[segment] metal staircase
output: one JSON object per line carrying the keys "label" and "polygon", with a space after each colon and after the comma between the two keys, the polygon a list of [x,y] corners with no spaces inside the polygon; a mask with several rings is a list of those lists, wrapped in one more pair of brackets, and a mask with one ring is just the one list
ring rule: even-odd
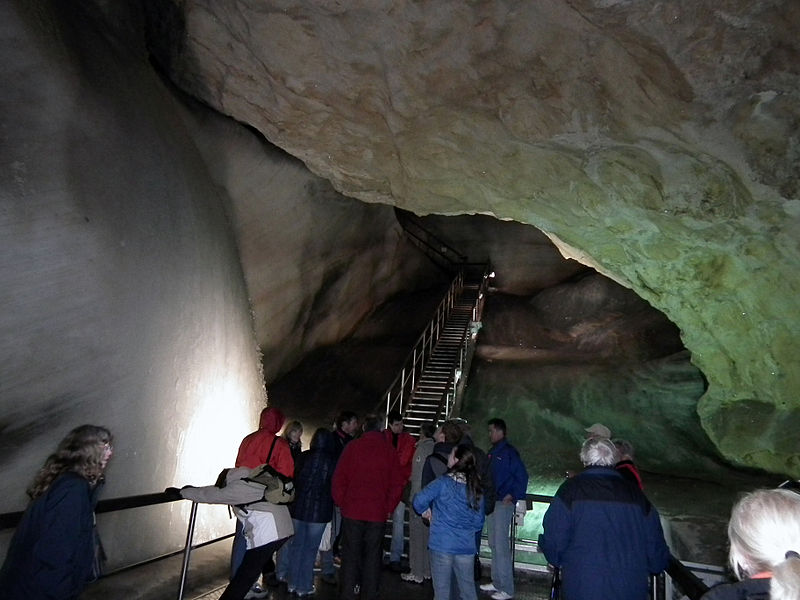
{"label": "metal staircase", "polygon": [[[444,242],[425,230],[412,216],[405,214],[401,219],[398,213],[398,221],[427,255],[437,254],[437,260],[432,259],[437,266],[455,274],[450,286],[430,322],[417,341],[396,378],[384,394],[375,411],[387,414],[391,410],[397,410],[403,415],[405,429],[416,437],[422,422],[431,421],[437,425],[457,413],[473,350],[489,280],[489,268],[487,263],[470,263]],[[451,260],[454,254],[458,260]]]}
{"label": "metal staircase", "polygon": [[422,422],[431,421],[437,424],[451,416],[458,397],[457,390],[465,377],[468,366],[471,336],[470,324],[473,320],[475,304],[479,293],[480,283],[465,283],[461,294],[454,303],[437,341],[411,395],[404,412],[404,428],[416,437]]}

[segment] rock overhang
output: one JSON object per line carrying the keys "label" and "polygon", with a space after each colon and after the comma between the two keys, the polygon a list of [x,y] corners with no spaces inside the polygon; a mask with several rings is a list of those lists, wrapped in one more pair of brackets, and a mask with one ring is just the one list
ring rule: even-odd
{"label": "rock overhang", "polygon": [[797,444],[785,431],[800,424],[798,344],[800,337],[798,211],[800,90],[798,83],[800,9],[790,1],[653,4],[621,1],[532,3],[500,2],[381,3],[215,2],[164,2],[161,8],[180,12],[169,43],[150,50],[177,85],[216,109],[254,127],[347,195],[369,202],[390,203],[421,214],[485,214],[536,226],[581,260],[633,289],[675,322],[710,387],[697,406],[703,427],[725,457],[740,464],[800,476]]}

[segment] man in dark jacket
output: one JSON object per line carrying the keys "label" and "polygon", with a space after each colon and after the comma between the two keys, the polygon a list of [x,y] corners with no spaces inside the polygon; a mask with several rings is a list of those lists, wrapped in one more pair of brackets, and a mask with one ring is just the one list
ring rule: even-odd
{"label": "man in dark jacket", "polygon": [[590,438],[585,441],[579,454],[586,470],[562,484],[543,519],[543,533],[539,539],[539,546],[550,564],[561,568],[563,596],[572,600],[606,599],[623,600],[646,600],[648,596],[648,575],[658,573],[666,568],[669,558],[669,551],[664,539],[658,512],[636,486],[629,484],[614,468],[619,456],[612,442],[603,438]]}
{"label": "man in dark jacket", "polygon": [[514,596],[513,559],[511,551],[511,529],[518,500],[524,499],[527,491],[528,474],[518,452],[506,439],[506,424],[503,419],[494,418],[488,421],[489,438],[492,444],[488,454],[496,494],[495,508],[487,522],[489,541],[492,555],[491,572],[492,582],[480,586],[482,591],[490,592],[492,600],[508,600]]}
{"label": "man in dark jacket", "polygon": [[[404,488],[410,478],[415,447],[415,440],[404,428],[403,418],[399,411],[393,410],[387,414],[387,427],[383,432],[385,439],[390,443],[397,453]],[[406,506],[402,499],[395,508],[392,514],[392,533],[390,549],[390,568],[396,572],[402,572],[401,560],[404,547],[404,527]]]}
{"label": "man in dark jacket", "polygon": [[354,439],[358,426],[358,418],[355,412],[346,410],[339,413],[335,420],[334,434],[336,442],[336,458],[338,459],[346,445]]}
{"label": "man in dark jacket", "polygon": [[375,600],[378,596],[381,562],[381,546],[385,522],[399,501],[402,493],[403,481],[396,451],[380,431],[383,420],[374,415],[368,415],[364,421],[364,433],[345,447],[338,462],[333,476],[332,489],[334,502],[340,507],[343,520],[342,529],[342,562],[340,571],[342,600],[355,600],[359,587],[362,600]]}
{"label": "man in dark jacket", "polygon": [[433,449],[433,453],[427,457],[425,464],[423,468],[421,485],[422,489],[432,481],[446,472],[448,458],[452,450],[462,440],[462,433],[460,427],[455,423],[448,421],[438,428],[434,435],[435,443]]}

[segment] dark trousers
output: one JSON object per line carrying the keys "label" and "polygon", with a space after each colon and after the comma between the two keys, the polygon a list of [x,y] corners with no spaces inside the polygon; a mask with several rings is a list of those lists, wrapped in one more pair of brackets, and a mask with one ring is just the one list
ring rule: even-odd
{"label": "dark trousers", "polygon": [[360,594],[361,600],[374,600],[378,598],[379,583],[382,564],[382,544],[385,526],[385,522],[370,522],[343,518],[342,529],[340,579],[342,600],[353,600],[357,599],[356,586],[360,586]]}
{"label": "dark trousers", "polygon": [[273,553],[279,549],[288,538],[284,538],[246,551],[239,567],[225,590],[218,600],[243,600],[252,585],[260,575],[266,562],[272,558]]}
{"label": "dark trousers", "polygon": [[[236,519],[235,533],[232,544],[231,565],[229,580],[232,580],[238,569],[243,559],[244,555],[247,550],[247,543],[243,531],[242,521]],[[265,585],[267,584],[268,576],[274,573],[276,569],[273,557],[269,557],[265,562],[262,570],[263,580]]]}

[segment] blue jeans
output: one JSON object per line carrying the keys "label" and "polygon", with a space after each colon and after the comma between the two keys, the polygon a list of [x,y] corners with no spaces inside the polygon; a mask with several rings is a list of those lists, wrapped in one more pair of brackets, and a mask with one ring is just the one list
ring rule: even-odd
{"label": "blue jeans", "polygon": [[284,582],[288,580],[291,561],[291,548],[296,536],[296,528],[295,531],[295,535],[292,536],[285,542],[277,556],[275,574],[277,579]]}
{"label": "blue jeans", "polygon": [[230,574],[229,579],[233,579],[242,561],[247,548],[246,547],[246,541],[243,533],[241,520],[236,519],[235,532],[232,545],[230,567]]}
{"label": "blue jeans", "polygon": [[[328,551],[319,551],[320,563],[322,575],[331,577],[336,575],[336,568],[334,562],[334,551],[332,549]],[[340,533],[342,520],[340,510],[338,506],[335,506],[332,520],[331,537],[332,543]]]}
{"label": "blue jeans", "polygon": [[294,529],[294,535],[291,539],[291,544],[285,554],[287,558],[288,574],[287,578],[288,588],[302,594],[306,594],[312,591],[314,575],[314,563],[326,523],[315,523],[293,519]]}
{"label": "blue jeans", "polygon": [[514,596],[513,563],[511,548],[511,525],[514,517],[515,503],[505,504],[501,501],[497,501],[492,514],[487,517],[488,540],[492,555],[491,568],[492,583],[495,588],[512,596]]}
{"label": "blue jeans", "polygon": [[477,600],[477,593],[474,578],[474,554],[449,554],[430,550],[430,562],[435,600],[451,600],[451,583],[454,574],[457,585],[460,600]]}
{"label": "blue jeans", "polygon": [[401,562],[404,548],[404,528],[405,512],[406,506],[403,502],[399,502],[392,514],[392,533],[390,549],[390,562]]}

